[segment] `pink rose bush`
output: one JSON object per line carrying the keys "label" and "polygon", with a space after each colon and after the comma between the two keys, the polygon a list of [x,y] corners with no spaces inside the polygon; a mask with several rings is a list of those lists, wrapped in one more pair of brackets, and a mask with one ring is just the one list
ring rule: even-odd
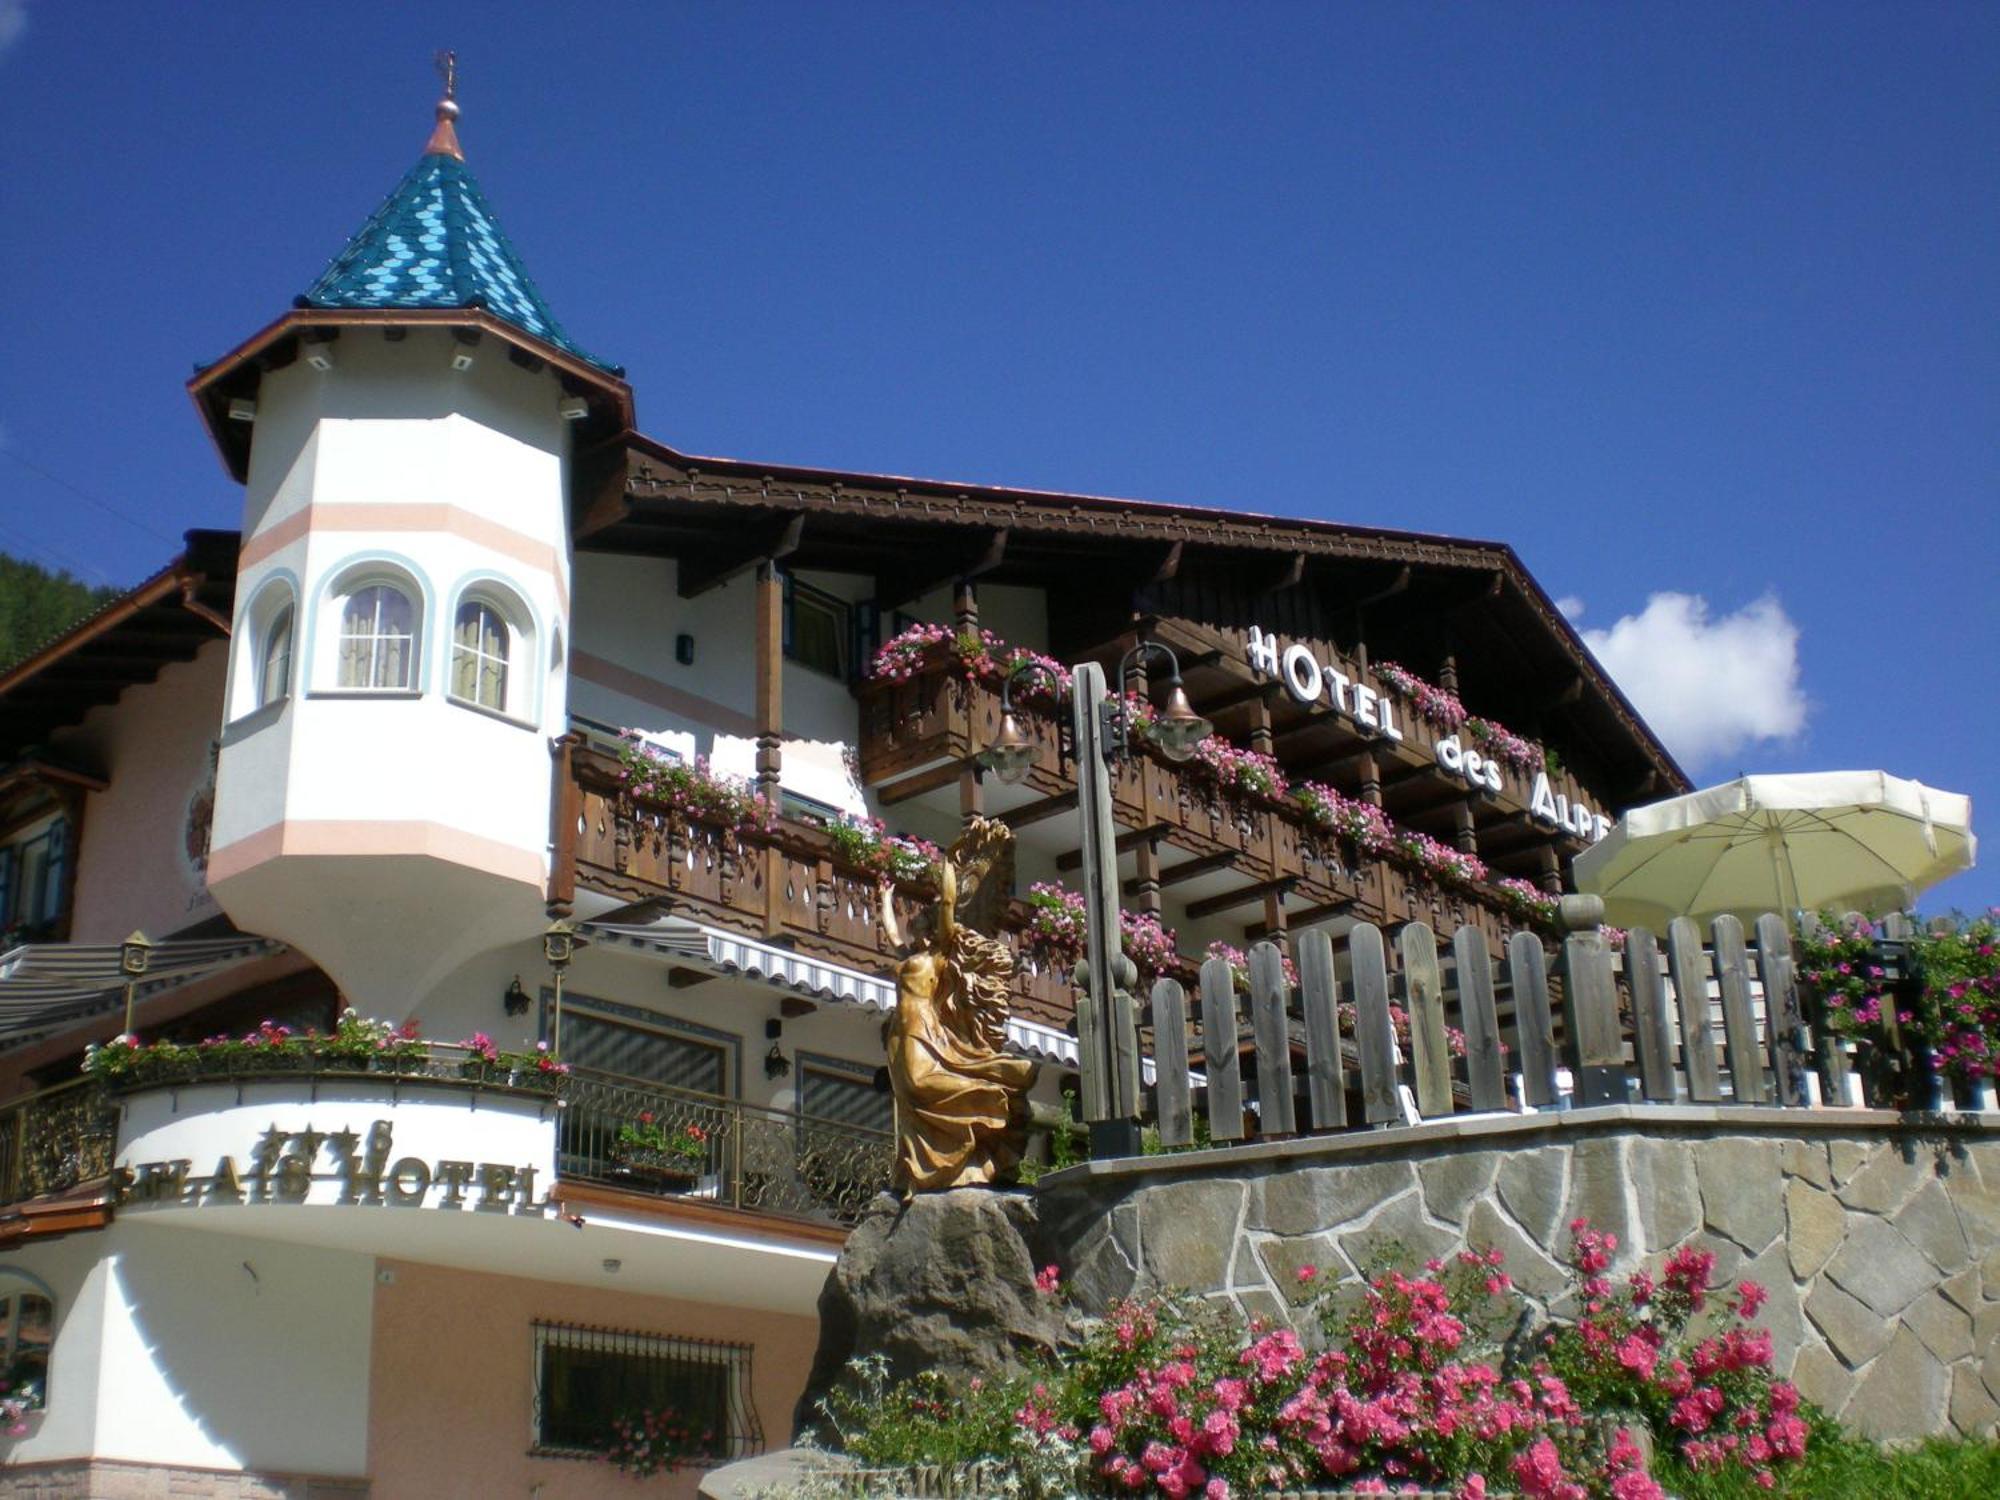
{"label": "pink rose bush", "polygon": [[[1686,1248],[1669,1257],[1656,1277],[1637,1271],[1615,1285],[1608,1274],[1617,1240],[1579,1219],[1572,1226],[1577,1321],[1501,1341],[1519,1311],[1501,1252],[1469,1250],[1410,1274],[1388,1270],[1357,1288],[1307,1265],[1294,1272],[1300,1314],[1319,1325],[1311,1336],[1183,1294],[1119,1301],[1100,1318],[1072,1322],[1073,1346],[1014,1381],[975,1382],[971,1393],[947,1393],[935,1377],[886,1386],[832,1402],[825,1411],[843,1445],[867,1463],[1006,1463],[1026,1495],[1124,1494],[1222,1500],[1282,1490],[1338,1487],[1355,1494],[1445,1490],[1465,1500],[1508,1493],[1534,1500],[1665,1500],[1667,1481],[1732,1470],[1757,1487],[1775,1487],[1800,1467],[1812,1432],[1795,1388],[1771,1377],[1771,1334],[1751,1325],[1765,1294],[1755,1283],[1712,1288],[1713,1255]],[[1062,1295],[1053,1265],[1035,1277],[1040,1296]]]}

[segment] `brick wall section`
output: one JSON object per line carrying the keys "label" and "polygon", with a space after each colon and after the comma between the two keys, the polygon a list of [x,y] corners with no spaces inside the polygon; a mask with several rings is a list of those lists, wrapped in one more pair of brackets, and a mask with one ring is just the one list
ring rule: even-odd
{"label": "brick wall section", "polygon": [[76,1460],[0,1468],[0,1500],[365,1500],[371,1491],[367,1479],[257,1474],[102,1460]]}
{"label": "brick wall section", "polygon": [[1978,1116],[1915,1120],[1880,1111],[1624,1106],[1483,1119],[1079,1166],[1042,1179],[1039,1208],[1076,1298],[1094,1312],[1120,1295],[1176,1286],[1230,1301],[1247,1314],[1287,1317],[1302,1264],[1321,1268],[1321,1288],[1399,1245],[1411,1263],[1467,1245],[1502,1248],[1517,1286],[1541,1308],[1560,1308],[1570,1221],[1580,1216],[1618,1235],[1621,1272],[1690,1242],[1715,1251],[1719,1278],[1760,1280],[1773,1294],[1758,1321],[1772,1328],[1779,1366],[1811,1400],[1876,1439],[1911,1439],[1934,1433],[1991,1434],[2000,1420],[2000,1119]]}

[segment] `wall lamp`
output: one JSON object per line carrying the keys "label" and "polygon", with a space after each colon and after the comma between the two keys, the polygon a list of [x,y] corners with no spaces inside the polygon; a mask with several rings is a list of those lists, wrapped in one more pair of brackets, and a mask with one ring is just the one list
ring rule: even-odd
{"label": "wall lamp", "polygon": [[[1169,665],[1168,696],[1151,721],[1138,729],[1171,762],[1185,762],[1212,732],[1212,724],[1193,710],[1186,694],[1175,653],[1163,643],[1144,640],[1121,658],[1114,682],[1122,683],[1135,662],[1156,652],[1165,655]],[[1043,673],[1058,690],[1061,684],[1054,670],[1044,662],[1026,661],[1014,668],[1003,682],[1001,724],[994,743],[975,758],[1005,784],[1019,784],[1036,764],[1038,749],[1022,731],[1011,702],[1015,681]],[[1131,717],[1122,696],[1104,702],[1102,743],[1107,760],[1118,760],[1130,752]]]}
{"label": "wall lamp", "polygon": [[526,1013],[530,1007],[531,998],[523,986],[518,973],[503,994],[503,1005],[505,1014],[511,1017],[517,1017]]}
{"label": "wall lamp", "polygon": [[766,1022],[766,1035],[772,1044],[764,1059],[764,1072],[768,1079],[777,1080],[788,1076],[792,1067],[791,1061],[782,1052],[779,1039],[782,1035],[782,1019],[771,1019]]}

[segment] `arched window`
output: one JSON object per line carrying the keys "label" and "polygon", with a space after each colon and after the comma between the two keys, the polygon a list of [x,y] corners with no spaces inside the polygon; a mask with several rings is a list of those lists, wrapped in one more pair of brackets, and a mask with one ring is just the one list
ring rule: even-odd
{"label": "arched window", "polygon": [[370,582],[347,593],[341,602],[336,686],[342,689],[375,690],[407,690],[414,686],[416,654],[416,612],[408,595],[394,585]]}
{"label": "arched window", "polygon": [[508,709],[508,681],[512,631],[497,607],[481,599],[466,599],[459,605],[455,621],[450,692],[453,697],[500,713]]}
{"label": "arched window", "polygon": [[285,699],[290,690],[295,614],[291,603],[282,606],[265,631],[260,656],[256,706],[261,708]]}

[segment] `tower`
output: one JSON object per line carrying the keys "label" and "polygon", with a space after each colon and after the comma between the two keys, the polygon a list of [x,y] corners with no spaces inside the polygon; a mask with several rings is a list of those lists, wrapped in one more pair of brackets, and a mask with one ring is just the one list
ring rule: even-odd
{"label": "tower", "polygon": [[245,498],[230,674],[218,769],[209,885],[238,926],[289,941],[326,970],[356,1007],[380,1016],[406,1015],[438,981],[475,955],[540,929],[548,866],[552,739],[566,728],[570,564],[569,521],[589,447],[631,426],[631,398],[620,372],[571,344],[530,279],[466,165],[456,132],[455,82],[447,59],[445,93],[422,157],[288,313],[193,378],[189,388]]}

